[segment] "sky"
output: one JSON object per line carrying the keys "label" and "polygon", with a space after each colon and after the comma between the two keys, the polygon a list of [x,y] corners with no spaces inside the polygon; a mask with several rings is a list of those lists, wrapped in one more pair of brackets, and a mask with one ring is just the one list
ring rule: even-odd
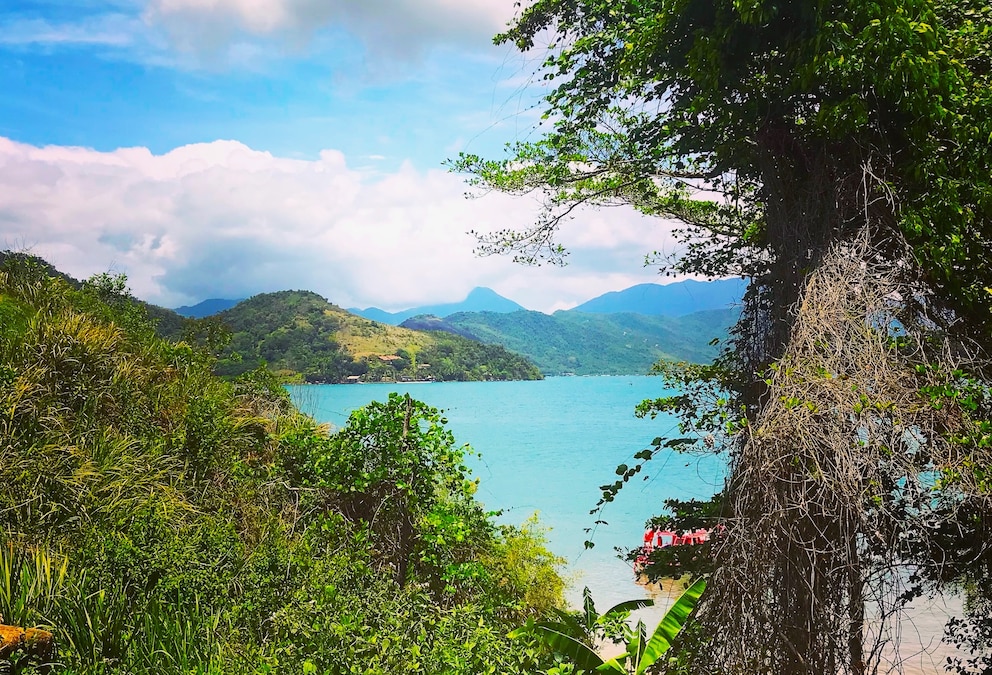
{"label": "sky", "polygon": [[561,242],[571,251],[567,267],[522,267],[503,257],[476,257],[470,232],[527,227],[539,212],[536,198],[474,193],[442,163],[463,151],[497,158],[507,143],[540,137],[542,82],[536,72],[542,55],[494,45],[491,38],[515,16],[511,0],[3,0],[0,13],[0,248],[33,252],[80,280],[100,272],[124,273],[135,296],[167,307],[288,289],[311,289],[342,307],[378,307],[389,310],[463,299],[474,286],[487,286],[531,309],[551,312],[636,283],[669,281],[643,263],[646,253],[674,251],[669,223],[617,208],[581,211],[562,231]]}

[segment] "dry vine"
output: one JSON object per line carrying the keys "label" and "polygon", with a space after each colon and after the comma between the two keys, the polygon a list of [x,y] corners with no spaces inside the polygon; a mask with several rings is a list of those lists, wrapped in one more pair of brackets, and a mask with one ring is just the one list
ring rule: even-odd
{"label": "dry vine", "polygon": [[977,448],[948,439],[968,431],[970,422],[957,406],[937,406],[919,394],[922,387],[942,385],[968,355],[921,313],[920,285],[912,278],[911,256],[880,255],[865,229],[851,240],[832,246],[805,284],[784,355],[767,377],[768,393],[761,410],[740,437],[729,484],[728,530],[717,550],[718,566],[698,615],[705,634],[713,636],[693,672],[748,673],[853,673],[901,672],[897,645],[883,646],[897,632],[904,584],[911,570],[905,565],[907,547],[936,546],[927,540],[936,476],[944,471],[956,476],[955,495],[981,495],[983,486],[974,483],[968,462],[991,465],[991,456],[976,457]]}

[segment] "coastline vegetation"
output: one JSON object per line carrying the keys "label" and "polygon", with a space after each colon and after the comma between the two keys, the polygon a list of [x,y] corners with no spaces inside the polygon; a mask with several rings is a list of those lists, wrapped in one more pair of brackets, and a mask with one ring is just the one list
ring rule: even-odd
{"label": "coastline vegetation", "polygon": [[[537,642],[509,639],[508,632],[528,620],[541,620],[563,606],[560,561],[545,548],[539,526],[498,526],[473,498],[475,485],[439,412],[399,395],[355,412],[346,427],[334,434],[294,408],[272,372],[258,367],[226,382],[213,375],[216,354],[188,342],[161,340],[143,307],[128,296],[123,278],[100,274],[77,288],[28,256],[8,256],[0,269],[0,613],[3,623],[52,631],[57,647],[52,673],[526,673],[548,668],[555,658]],[[17,652],[7,665],[17,672],[46,672],[46,666]]]}

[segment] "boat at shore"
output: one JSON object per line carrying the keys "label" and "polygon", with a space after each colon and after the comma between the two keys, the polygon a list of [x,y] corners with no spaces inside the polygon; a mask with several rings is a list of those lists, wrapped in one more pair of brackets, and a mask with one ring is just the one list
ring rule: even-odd
{"label": "boat at shore", "polygon": [[690,546],[703,544],[710,541],[716,531],[724,529],[722,525],[716,528],[710,529],[701,528],[689,531],[679,532],[666,529],[649,528],[645,530],[643,541],[639,555],[635,558],[634,567],[637,572],[647,564],[649,555],[656,550],[673,546]]}

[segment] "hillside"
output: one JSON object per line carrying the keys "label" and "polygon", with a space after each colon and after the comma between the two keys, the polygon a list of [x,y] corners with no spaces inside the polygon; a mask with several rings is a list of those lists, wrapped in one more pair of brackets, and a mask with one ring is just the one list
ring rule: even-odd
{"label": "hillside", "polygon": [[400,325],[401,327],[420,331],[440,331],[461,336],[478,342],[479,338],[467,330],[458,327],[435,315],[418,315],[405,320]]}
{"label": "hillside", "polygon": [[421,315],[432,315],[441,317],[460,312],[489,312],[506,313],[524,310],[521,305],[500,295],[491,289],[482,287],[476,287],[468,295],[465,300],[455,303],[437,304],[412,308],[397,312],[388,312],[375,307],[364,309],[349,309],[349,311],[360,316],[391,325],[399,325],[409,318]]}
{"label": "hillside", "polygon": [[706,362],[716,355],[717,348],[708,343],[715,338],[724,338],[727,330],[737,319],[737,310],[728,309],[699,312],[681,317],[648,316],[637,314],[590,314],[573,311],[560,311],[550,316],[538,312],[526,311],[504,314],[488,313],[460,313],[445,317],[444,323],[484,341],[502,345],[533,360],[544,373],[550,375],[572,373],[578,375],[647,373],[653,363],[660,359],[666,359]]}
{"label": "hillside", "polygon": [[[527,675],[554,667],[553,657],[507,635],[526,621],[546,619],[564,605],[559,564],[535,530],[496,524],[478,501],[459,446],[438,411],[399,394],[356,411],[336,434],[294,408],[285,389],[264,369],[227,382],[212,375],[213,356],[187,343],[162,340],[120,284],[89,282],[77,287],[35,265],[9,259],[0,263],[0,470],[0,625],[0,672],[141,675],[347,673],[426,673]],[[32,665],[17,650],[23,649],[43,663]],[[413,653],[430,666],[411,665]]]}
{"label": "hillside", "polygon": [[218,365],[218,373],[230,376],[253,370],[263,361],[282,375],[310,382],[336,382],[359,379],[366,381],[410,379],[467,380],[539,379],[542,375],[533,364],[503,348],[443,332],[423,332],[384,324],[351,314],[314,293],[306,291],[284,291],[276,293],[261,294],[217,315],[216,319],[231,329],[231,340]]}
{"label": "hillside", "polygon": [[20,270],[21,274],[31,275],[39,279],[48,278],[60,280],[74,290],[87,289],[87,293],[101,298],[105,302],[109,302],[120,307],[127,306],[132,308],[131,314],[149,319],[159,337],[175,341],[182,337],[186,324],[184,317],[173,310],[145,302],[125,292],[118,295],[108,294],[108,288],[120,283],[119,290],[125,291],[126,276],[103,273],[95,275],[86,282],[82,282],[55,268],[52,264],[41,258],[27,253],[2,250],[0,254],[0,268],[7,267]]}
{"label": "hillside", "polygon": [[619,313],[632,313],[663,316],[682,316],[706,310],[723,310],[739,304],[748,283],[740,278],[708,281],[698,281],[690,279],[665,285],[657,284],[640,284],[620,291],[605,293],[567,311],[604,314]]}

